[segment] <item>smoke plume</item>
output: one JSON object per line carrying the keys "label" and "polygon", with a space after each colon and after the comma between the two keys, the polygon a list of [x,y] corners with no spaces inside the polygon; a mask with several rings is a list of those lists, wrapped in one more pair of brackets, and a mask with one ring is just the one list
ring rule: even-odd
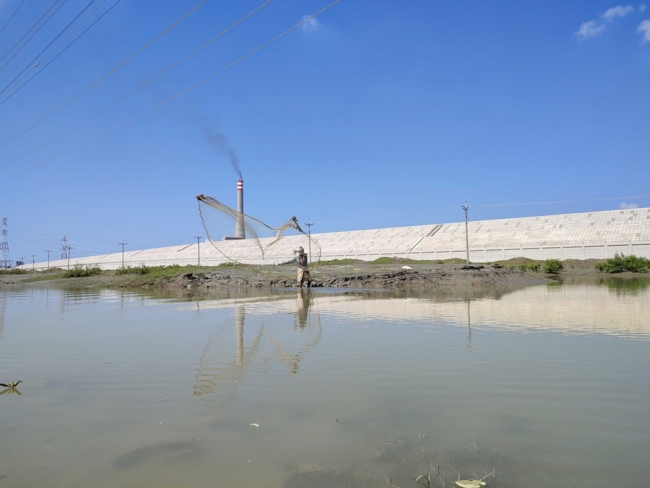
{"label": "smoke plume", "polygon": [[225,134],[218,132],[213,133],[208,129],[203,129],[203,135],[206,142],[212,149],[218,158],[224,158],[229,161],[239,178],[243,179],[238,156],[230,144],[229,140]]}

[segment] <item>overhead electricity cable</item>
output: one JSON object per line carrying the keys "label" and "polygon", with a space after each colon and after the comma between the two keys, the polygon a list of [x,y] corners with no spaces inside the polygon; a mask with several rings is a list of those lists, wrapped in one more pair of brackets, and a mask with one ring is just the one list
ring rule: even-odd
{"label": "overhead electricity cable", "polygon": [[[41,165],[71,152],[84,146],[121,128],[175,99],[232,67],[285,36],[301,26],[325,12],[342,0],[337,0],[332,3],[312,16],[306,17],[299,23],[270,40],[241,57],[185,89],[130,119],[123,123],[116,126],[111,129],[72,148],[63,152],[34,164],[8,174],[0,175],[1,179]],[[0,166],[4,166],[13,161],[11,161]]]}
{"label": "overhead electricity cable", "polygon": [[11,238],[8,238],[8,239],[14,248],[15,247],[20,253],[20,254],[24,256],[24,254],[22,250],[15,244]]}
{"label": "overhead electricity cable", "polygon": [[64,4],[68,0],[63,0],[62,2],[56,9],[36,30],[27,40],[13,55],[1,68],[0,66],[0,72],[22,51],[36,34],[40,31],[42,27],[46,25],[49,21],[58,11]]}
{"label": "overhead electricity cable", "polygon": [[[106,0],[102,0],[100,4],[98,5],[73,29],[48,53],[43,58],[33,65],[14,83],[12,88],[14,88],[22,81],[35,69],[43,63],[48,58],[55,53],[57,49],[89,19],[98,10],[106,3]],[[107,10],[84,31],[80,34],[69,44],[65,47],[48,63],[44,66],[33,76],[2,101],[1,105],[12,97],[37,76],[42,71],[50,65],[54,60],[60,56],[82,36],[87,32],[120,2],[120,0],[118,0]]]}
{"label": "overhead electricity cable", "polygon": [[[35,231],[31,231],[23,229],[18,229],[12,225],[12,234],[20,240],[24,240],[39,244],[49,245],[61,243],[61,239],[52,237]],[[84,249],[91,252],[97,252],[116,251],[113,247],[104,246],[79,242],[75,240],[74,243],[79,249]]]}
{"label": "overhead electricity cable", "polygon": [[25,237],[29,237],[43,241],[48,241],[55,242],[60,240],[60,239],[34,232],[16,228],[12,224],[12,234],[15,233],[15,235],[20,235]]}
{"label": "overhead electricity cable", "polygon": [[[208,0],[203,0],[194,7],[161,33],[146,44],[141,48],[118,65],[78,94],[31,126],[2,143],[0,146],[1,147],[14,140],[42,123],[76,100],[110,76],[166,34],[179,24],[206,2]],[[53,59],[31,78],[4,100],[0,104],[1,106],[19,90],[28,83],[54,60]],[[79,36],[80,38],[88,29]],[[109,12],[107,11],[102,16]],[[95,24],[93,23],[89,28]]]}
{"label": "overhead electricity cable", "polygon": [[5,88],[0,91],[1,96],[6,90],[10,88],[17,79],[34,64],[43,53],[47,51],[51,45],[55,43],[58,38],[66,32],[70,27],[96,0],[91,0],[88,4],[59,32],[41,52],[28,63],[23,69]]}
{"label": "overhead electricity cable", "polygon": [[96,117],[110,108],[116,105],[170,70],[187,59],[191,56],[211,43],[253,15],[273,0],[266,0],[266,2],[252,11],[205,43],[201,46],[168,67],[126,94],[84,120],[48,141],[17,157],[0,165],[2,167],[12,163],[34,152],[55,141]]}
{"label": "overhead electricity cable", "polygon": [[0,34],[2,34],[2,33],[20,9],[25,2],[27,0],[22,0],[6,22],[0,30]]}
{"label": "overhead electricity cable", "polygon": [[28,30],[7,52],[7,53],[0,58],[0,62],[8,55],[9,55],[14,48],[30,33],[32,29],[34,29],[43,18],[60,0],[55,0],[54,2],[45,12]]}

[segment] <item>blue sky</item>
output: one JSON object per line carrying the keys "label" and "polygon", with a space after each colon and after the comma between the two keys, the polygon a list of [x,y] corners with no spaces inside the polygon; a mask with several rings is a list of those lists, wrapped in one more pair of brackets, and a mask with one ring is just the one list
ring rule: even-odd
{"label": "blue sky", "polygon": [[[462,220],[462,203],[467,199],[472,220],[611,209],[632,205],[649,206],[650,184],[650,6],[599,1],[471,2],[343,0],[313,21],[201,85],[130,124],[52,161],[15,173],[68,150],[124,122],[213,73],[331,3],[327,0],[275,0],[212,44],[133,95],[68,134],[10,164],[6,164],[56,136],[113,102],[262,4],[263,0],[209,1],[123,68],[42,124],[0,148],[0,216],[9,218],[12,259],[35,253],[39,261],[65,234],[80,255],[119,250],[118,241],[125,239],[130,249],[187,243],[201,227],[194,195],[205,193],[234,206],[236,175],[226,158],[206,142],[205,131],[224,134],[238,155],[246,184],[246,212],[272,225],[284,223],[292,215],[315,222],[313,232],[426,224]],[[99,22],[33,80],[0,107],[0,144],[27,128],[93,83],[189,11],[199,0],[157,1],[121,0]],[[67,0],[36,36],[2,69],[15,50],[0,62],[0,90],[10,83],[91,0]],[[2,57],[55,0],[26,1],[0,35]],[[72,39],[116,1],[95,1],[77,22],[99,7]],[[0,30],[19,5],[21,0],[0,0]]]}

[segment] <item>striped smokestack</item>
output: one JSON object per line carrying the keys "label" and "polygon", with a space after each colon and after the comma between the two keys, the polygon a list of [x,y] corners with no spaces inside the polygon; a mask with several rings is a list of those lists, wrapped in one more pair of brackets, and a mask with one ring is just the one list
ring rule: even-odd
{"label": "striped smokestack", "polygon": [[243,180],[242,178],[237,181],[237,216],[235,234],[235,238],[246,239],[244,220]]}

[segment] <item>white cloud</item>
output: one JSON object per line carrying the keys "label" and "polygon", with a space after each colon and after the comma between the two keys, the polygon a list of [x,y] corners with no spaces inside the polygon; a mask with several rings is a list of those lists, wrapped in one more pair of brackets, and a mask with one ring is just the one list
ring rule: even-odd
{"label": "white cloud", "polygon": [[582,39],[590,37],[594,37],[605,31],[606,25],[599,21],[595,20],[591,20],[582,24],[578,30],[575,35]]}
{"label": "white cloud", "polygon": [[[588,21],[583,23],[575,34],[580,40],[592,37],[596,37],[604,32],[608,24],[617,18],[623,17],[635,11],[634,7],[630,5],[624,6],[620,5],[609,9],[602,14],[600,18]],[[645,5],[640,5],[638,10],[642,11],[645,9]]]}
{"label": "white cloud", "polygon": [[639,207],[639,205],[634,203],[630,203],[622,202],[619,206],[620,209],[634,209]]}
{"label": "white cloud", "polygon": [[638,9],[640,12],[644,12],[646,9],[646,5],[644,4],[640,4],[638,8]]}
{"label": "white cloud", "polygon": [[629,5],[627,6],[618,6],[608,9],[602,16],[605,20],[610,21],[617,17],[623,17],[633,12],[634,12],[634,7]]}
{"label": "white cloud", "polygon": [[[314,32],[318,30],[322,27],[322,24],[315,18],[311,18],[311,19],[304,23],[301,27],[304,32]],[[301,20],[304,21],[310,17],[310,15],[304,15]]]}
{"label": "white cloud", "polygon": [[642,35],[642,44],[647,43],[645,42],[650,42],[650,20],[646,19],[640,23],[636,31],[637,33],[641,33]]}

